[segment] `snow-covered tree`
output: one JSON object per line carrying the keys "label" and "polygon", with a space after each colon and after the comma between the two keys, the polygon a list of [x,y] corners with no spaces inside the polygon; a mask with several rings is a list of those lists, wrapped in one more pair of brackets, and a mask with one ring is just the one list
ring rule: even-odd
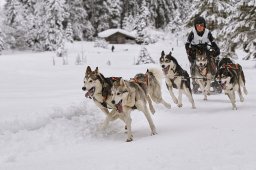
{"label": "snow-covered tree", "polygon": [[155,63],[155,62],[150,56],[148,51],[145,46],[142,46],[140,52],[139,56],[136,63],[134,64],[138,65],[143,64]]}
{"label": "snow-covered tree", "polygon": [[256,2],[240,0],[235,7],[232,14],[227,20],[222,32],[221,32],[223,43],[222,45],[225,50],[226,51],[231,52],[235,52],[235,49],[242,47],[248,54],[245,58],[245,59],[256,58],[256,11]]}
{"label": "snow-covered tree", "polygon": [[9,42],[8,42],[11,47],[15,47],[24,48],[25,44],[26,44],[26,40],[24,36],[28,30],[27,25],[25,18],[28,14],[28,11],[24,6],[19,0],[7,0],[4,8],[5,12],[5,16],[4,24],[5,24],[7,29],[5,30],[6,32],[5,33]]}
{"label": "snow-covered tree", "polygon": [[70,22],[68,22],[65,32],[65,36],[67,41],[72,42],[73,42],[73,33],[72,26]]}
{"label": "snow-covered tree", "polygon": [[136,24],[135,29],[137,32],[138,37],[136,38],[136,42],[139,43],[143,43],[144,41],[145,32],[145,28],[148,26],[150,26],[150,12],[148,8],[147,4],[145,0],[143,0],[141,5],[139,13],[136,18],[135,21],[136,19],[135,26]]}
{"label": "snow-covered tree", "polygon": [[4,46],[5,42],[4,41],[4,35],[1,30],[0,28],[0,53],[1,55],[1,51],[5,49]]}
{"label": "snow-covered tree", "polygon": [[47,50],[55,50],[62,46],[63,46],[63,40],[65,39],[65,35],[63,27],[63,21],[69,17],[69,13],[67,11],[67,5],[65,2],[65,0],[45,0],[45,4],[44,8],[46,16],[45,15],[46,23],[45,28],[47,28],[46,39],[45,46]]}
{"label": "snow-covered tree", "polygon": [[107,3],[110,16],[110,22],[109,24],[110,28],[118,28],[120,27],[121,19],[121,5],[122,5],[120,0],[107,0]]}
{"label": "snow-covered tree", "polygon": [[88,14],[84,6],[83,5],[83,1],[79,0],[67,0],[68,8],[68,12],[70,13],[69,18],[69,23],[71,23],[71,27],[73,31],[73,36],[75,40],[83,40],[84,38],[87,40],[91,40],[93,36],[95,31],[90,21],[89,22]]}
{"label": "snow-covered tree", "polygon": [[188,22],[188,26],[192,27],[193,26],[193,22],[195,17],[200,16],[204,17],[206,20],[208,30],[209,29],[213,31],[214,30],[221,30],[225,24],[226,20],[226,19],[231,13],[233,9],[233,7],[229,4],[233,4],[229,1],[231,0],[224,0],[226,1],[220,0],[200,0],[202,1],[198,1],[194,2],[192,9],[196,9],[191,13],[191,17],[190,17]]}
{"label": "snow-covered tree", "polygon": [[100,32],[101,32],[110,28],[111,28],[110,26],[110,22],[109,22],[111,18],[110,17],[110,11],[109,11],[107,2],[103,2],[102,8],[99,10],[101,11],[100,15],[98,19],[98,26],[97,31]]}
{"label": "snow-covered tree", "polygon": [[125,17],[122,24],[123,28],[124,29],[128,31],[130,31],[134,30],[135,26],[135,20],[133,16],[132,15],[128,15],[130,16]]}

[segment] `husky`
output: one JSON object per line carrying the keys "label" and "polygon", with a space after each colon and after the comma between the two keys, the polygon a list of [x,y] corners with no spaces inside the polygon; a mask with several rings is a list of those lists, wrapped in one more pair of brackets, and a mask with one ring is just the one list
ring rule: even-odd
{"label": "husky", "polygon": [[[152,101],[154,102],[158,104],[160,103],[164,105],[165,107],[169,109],[171,108],[171,104],[168,103],[163,99],[161,89],[161,80],[163,76],[162,77],[162,72],[159,71],[162,71],[155,68],[150,68],[149,70],[148,68],[145,74],[142,73],[136,74],[132,80],[133,81],[134,81],[140,85],[146,94],[147,98],[150,107],[151,113],[153,109],[152,104]],[[152,100],[151,102],[151,98]]]}
{"label": "husky", "polygon": [[218,65],[217,70],[218,70],[222,67],[224,67],[230,64],[232,64],[230,65],[234,64],[233,60],[231,58],[227,57],[225,57],[221,58],[221,59],[218,63]]}
{"label": "husky", "polygon": [[214,71],[216,71],[212,69],[211,63],[210,63],[205,49],[196,48],[196,58],[194,66],[194,69],[192,77],[194,78],[196,83],[200,85],[199,86],[204,96],[204,100],[207,100],[207,95],[209,95],[210,94],[211,82],[214,77]]}
{"label": "husky", "polygon": [[[175,104],[177,104],[178,107],[182,107],[182,93],[186,95],[191,103],[193,109],[197,107],[195,107],[194,99],[193,99],[190,85],[190,81],[189,74],[184,70],[182,68],[178,63],[176,59],[173,57],[171,52],[167,55],[165,55],[164,51],[162,51],[160,59],[160,63],[164,74],[165,75],[166,85],[171,96]],[[178,89],[179,93],[178,100],[175,96],[173,92],[173,88],[174,88]]]}
{"label": "husky", "polygon": [[99,108],[105,113],[106,117],[102,125],[102,129],[106,128],[110,121],[113,121],[119,118],[123,121],[125,121],[119,115],[115,106],[111,101],[112,101],[111,96],[111,89],[113,85],[113,82],[118,78],[116,77],[109,77],[107,78],[102,75],[99,71],[98,67],[93,71],[92,71],[90,66],[88,66],[85,73],[84,81],[84,85],[82,88],[83,91],[86,91],[85,97],[91,98],[97,106]]}
{"label": "husky", "polygon": [[234,110],[237,110],[236,101],[235,92],[237,92],[239,96],[241,102],[245,101],[244,100],[244,99],[241,88],[242,90],[243,88],[243,92],[246,96],[248,94],[247,90],[245,86],[245,76],[241,65],[233,63],[231,59],[227,58],[222,58],[219,63],[218,67],[219,67],[215,76],[215,77],[219,82],[224,92],[229,98],[231,102],[233,111]]}
{"label": "husky", "polygon": [[137,83],[133,82],[127,81],[121,78],[121,79],[116,80],[113,84],[111,91],[112,91],[112,104],[116,106],[118,112],[119,112],[126,124],[128,133],[127,134],[128,136],[126,141],[129,142],[133,140],[133,138],[131,130],[131,116],[130,114],[132,110],[136,109],[143,112],[148,122],[151,129],[151,135],[155,135],[156,133],[156,129],[150,114],[150,112],[147,106],[147,101],[145,92],[143,90]]}

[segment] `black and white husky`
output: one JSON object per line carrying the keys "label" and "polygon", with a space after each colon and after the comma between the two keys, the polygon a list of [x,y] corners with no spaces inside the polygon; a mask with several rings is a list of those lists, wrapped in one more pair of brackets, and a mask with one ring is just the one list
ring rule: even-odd
{"label": "black and white husky", "polygon": [[236,101],[235,92],[237,92],[239,96],[241,102],[245,101],[244,100],[244,99],[241,88],[242,90],[243,88],[243,92],[246,96],[248,94],[247,90],[245,86],[245,76],[241,65],[239,64],[235,64],[228,58],[222,58],[219,63],[217,72],[215,77],[219,81],[224,92],[229,98],[232,104],[232,108],[233,110],[237,110]]}
{"label": "black and white husky", "polygon": [[115,106],[112,102],[111,95],[111,87],[112,89],[114,79],[111,77],[105,78],[99,71],[98,67],[93,71],[92,71],[90,66],[88,66],[85,73],[84,81],[84,85],[82,88],[82,90],[86,91],[85,97],[92,98],[95,104],[105,113],[106,117],[102,127],[104,129],[106,128],[110,121],[113,121],[119,118],[124,121],[121,116],[120,118],[117,111],[117,110]]}
{"label": "black and white husky", "polygon": [[[171,51],[169,54],[165,55],[164,51],[162,51],[160,59],[160,62],[163,72],[165,76],[166,84],[170,94],[175,104],[177,104],[178,107],[182,107],[182,93],[186,95],[191,103],[192,104],[192,108],[196,108],[195,107],[194,99],[193,99],[190,85],[190,81],[189,74],[184,70],[182,68],[178,63],[176,59],[173,57]],[[173,88],[179,89],[178,90],[178,94],[179,92],[178,99],[177,99],[173,92]]]}

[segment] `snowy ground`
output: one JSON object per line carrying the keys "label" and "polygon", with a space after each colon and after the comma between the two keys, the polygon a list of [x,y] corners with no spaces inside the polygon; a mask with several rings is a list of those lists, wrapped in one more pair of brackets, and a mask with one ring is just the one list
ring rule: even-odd
{"label": "snowy ground", "polygon": [[[111,170],[171,170],[256,170],[256,114],[255,63],[248,61],[237,60],[243,66],[247,82],[246,85],[249,93],[245,98],[245,103],[237,102],[238,110],[233,111],[227,97],[223,94],[209,96],[208,101],[204,101],[202,95],[194,95],[197,109],[193,109],[185,96],[183,98],[183,108],[178,108],[171,100],[163,81],[162,89],[165,99],[172,103],[172,109],[167,109],[161,105],[155,105],[156,113],[152,116],[157,128],[158,134],[150,137],[150,131],[143,114],[136,111],[132,113],[133,120],[132,125],[134,141],[130,143],[125,142],[126,137],[124,133],[122,121],[112,122],[106,131],[99,130],[99,126],[105,115],[98,109],[90,99],[86,99],[82,90],[85,67],[89,65],[94,68],[98,66],[101,72],[106,76],[121,76],[127,79],[140,72],[145,72],[146,68],[155,67],[160,68],[159,64],[143,65],[137,66],[133,64],[138,56],[140,47],[136,45],[116,45],[114,54],[110,49],[94,48],[93,43],[81,42],[68,45],[68,65],[62,65],[62,59],[57,57],[51,52],[36,53],[30,52],[5,52],[0,58],[0,169],[5,170]],[[152,58],[158,62],[162,49],[168,52],[174,46],[174,55],[183,67],[188,70],[189,67],[183,45],[176,47],[176,39],[173,44],[167,41],[147,46]],[[83,50],[86,57],[86,63],[82,65],[75,65],[77,54],[81,55]],[[239,58],[243,57],[243,53],[239,52]],[[53,56],[57,65],[53,66]],[[106,65],[109,60],[112,65]]]}

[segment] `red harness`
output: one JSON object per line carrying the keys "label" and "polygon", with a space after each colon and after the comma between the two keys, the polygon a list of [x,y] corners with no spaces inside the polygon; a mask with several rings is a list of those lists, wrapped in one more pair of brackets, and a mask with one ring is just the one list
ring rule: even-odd
{"label": "red harness", "polygon": [[229,69],[233,69],[238,70],[239,69],[239,65],[237,64],[225,64],[221,67]]}

